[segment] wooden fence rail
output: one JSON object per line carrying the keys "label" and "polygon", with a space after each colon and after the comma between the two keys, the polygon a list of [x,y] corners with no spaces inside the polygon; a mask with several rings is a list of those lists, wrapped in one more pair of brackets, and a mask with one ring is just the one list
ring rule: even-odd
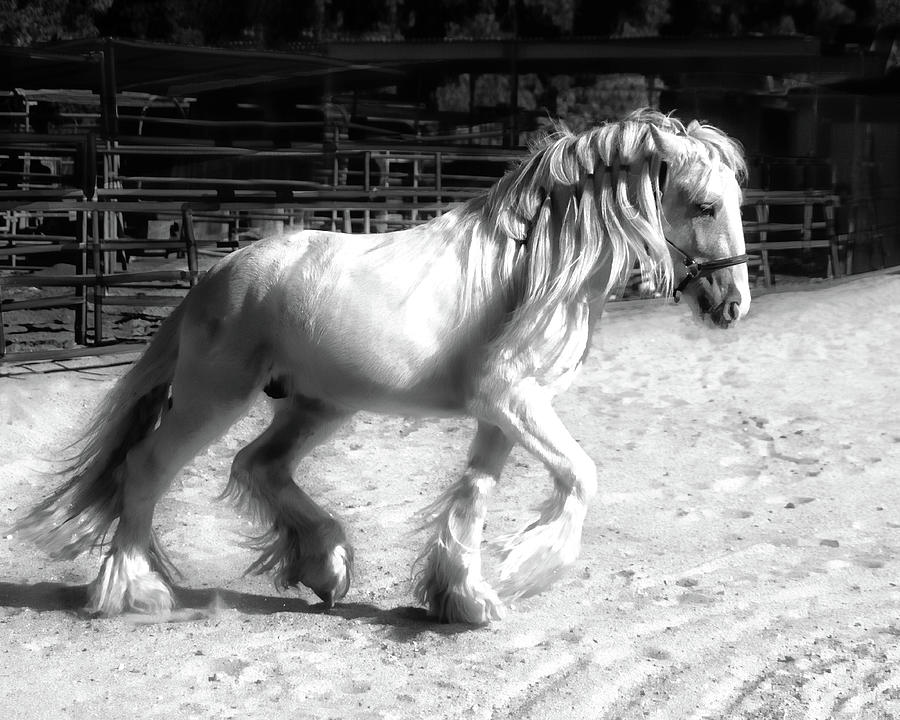
{"label": "wooden fence rail", "polygon": [[[828,249],[829,274],[838,277],[842,274],[839,241],[835,226],[835,211],[839,204],[839,196],[821,191],[777,191],[747,190],[744,194],[745,219],[743,224],[748,252],[760,254],[753,262],[761,269],[765,286],[769,288],[773,284],[772,265],[772,254],[794,251],[809,251],[815,249]],[[772,221],[772,212],[784,209],[793,209],[798,217],[788,221]]]}
{"label": "wooden fence rail", "polygon": [[[89,145],[96,151],[99,187],[90,187],[90,177],[79,177],[67,186],[0,191],[0,208],[5,216],[34,219],[63,218],[71,225],[71,233],[37,234],[10,221],[0,239],[0,281],[0,362],[37,358],[34,352],[5,353],[4,316],[19,311],[58,307],[75,309],[74,338],[76,343],[104,353],[103,308],[122,306],[173,307],[200,277],[200,256],[220,255],[259,236],[266,222],[285,227],[371,232],[408,227],[440,214],[450,202],[465,200],[484,191],[521,153],[492,149],[484,153],[459,148],[427,147],[404,149],[358,146],[328,155],[303,147],[282,151],[178,145],[95,147],[88,138],[77,139],[72,146],[89,161]],[[777,192],[750,189],[744,192],[744,226],[748,250],[756,255],[752,268],[767,286],[775,282],[773,264],[787,253],[826,253],[829,274],[842,274],[842,252],[852,240],[835,232],[835,211],[840,201],[834,194],[815,191]],[[150,155],[223,160],[276,158],[309,162],[307,177],[244,178],[220,177],[203,164],[200,177],[164,177],[143,171],[132,175],[123,171],[123,157]],[[134,272],[116,268],[115,254],[126,252],[174,252],[184,257],[184,268]],[[130,235],[124,231],[129,216],[151,217],[163,225],[177,226],[177,232],[161,239]],[[70,274],[35,274],[30,270],[42,255],[66,251],[75,270]],[[3,297],[24,287],[69,289],[66,294],[31,297]],[[216,236],[193,231],[203,224],[220,227]],[[86,353],[83,347],[55,352],[54,358]]]}

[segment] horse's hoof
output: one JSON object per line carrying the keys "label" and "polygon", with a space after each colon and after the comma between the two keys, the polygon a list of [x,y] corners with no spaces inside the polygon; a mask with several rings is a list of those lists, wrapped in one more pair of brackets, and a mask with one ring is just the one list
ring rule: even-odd
{"label": "horse's hoof", "polygon": [[147,561],[143,556],[134,553],[114,552],[107,556],[102,565],[99,575],[90,585],[88,591],[89,599],[85,610],[88,614],[109,617],[126,612],[134,612],[149,615],[158,615],[170,612],[175,604],[169,587],[159,574],[151,570]]}
{"label": "horse's hoof", "polygon": [[430,598],[429,605],[430,614],[442,623],[464,623],[472,625],[484,625],[494,621],[502,619],[505,613],[504,605],[492,588],[485,583],[480,583],[476,586],[466,586],[433,593]]}
{"label": "horse's hoof", "polygon": [[335,597],[334,592],[329,590],[325,591],[317,590],[314,589],[315,594],[322,600],[327,609],[333,608],[335,604]]}
{"label": "horse's hoof", "polygon": [[352,552],[346,547],[338,544],[327,559],[327,564],[320,572],[316,582],[304,583],[326,604],[328,608],[332,608],[338,600],[342,599],[349,591],[351,576]]}

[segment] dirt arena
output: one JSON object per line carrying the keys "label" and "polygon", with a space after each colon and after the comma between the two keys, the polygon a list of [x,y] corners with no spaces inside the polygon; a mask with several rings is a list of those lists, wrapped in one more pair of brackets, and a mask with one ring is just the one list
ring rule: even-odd
{"label": "dirt arena", "polygon": [[[326,613],[308,591],[279,594],[268,578],[242,575],[254,556],[242,543],[254,528],[216,495],[224,488],[231,457],[267,423],[264,401],[181,474],[158,510],[156,524],[163,542],[184,575],[177,593],[182,607],[167,620],[89,618],[79,611],[100,562],[97,555],[56,563],[5,529],[0,536],[0,718],[452,718],[509,720],[525,718],[898,719],[900,709],[900,275],[887,274],[840,284],[758,297],[747,320],[730,332],[694,325],[683,307],[650,303],[619,304],[603,319],[591,358],[573,388],[557,402],[561,415],[600,467],[601,490],[589,513],[580,561],[550,591],[517,604],[503,621],[481,628],[434,624],[411,602],[410,567],[424,539],[415,531],[415,514],[461,471],[473,426],[470,421],[388,418],[359,414],[330,444],[317,450],[302,466],[304,486],[345,521],[359,556],[356,582],[344,602]],[[99,398],[125,369],[105,359],[69,363],[80,369],[45,373],[14,367],[0,369],[0,527],[6,528],[54,486],[62,448],[75,439]],[[487,517],[489,539],[524,525],[550,485],[541,466],[515,450]]]}

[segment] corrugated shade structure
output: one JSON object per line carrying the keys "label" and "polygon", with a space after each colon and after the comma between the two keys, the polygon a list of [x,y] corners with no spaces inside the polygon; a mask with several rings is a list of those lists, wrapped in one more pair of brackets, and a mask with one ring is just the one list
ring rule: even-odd
{"label": "corrugated shade structure", "polygon": [[104,84],[103,74],[118,92],[141,92],[180,98],[225,89],[262,85],[308,88],[342,88],[390,84],[399,72],[363,62],[348,61],[307,53],[258,51],[182,46],[119,39],[95,39],[64,42],[36,48],[0,48],[0,84],[4,89],[61,87],[100,91]]}

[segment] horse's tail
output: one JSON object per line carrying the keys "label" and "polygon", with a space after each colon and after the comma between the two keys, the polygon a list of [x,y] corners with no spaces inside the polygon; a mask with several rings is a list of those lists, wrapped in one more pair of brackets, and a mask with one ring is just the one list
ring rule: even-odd
{"label": "horse's tail", "polygon": [[[118,382],[100,405],[85,433],[73,446],[81,444],[81,448],[65,471],[72,477],[12,528],[32,539],[55,558],[69,559],[102,544],[113,523],[120,515],[122,504],[120,477],[128,451],[153,431],[169,404],[169,391],[178,357],[179,335],[186,302],[183,302],[162,324],[144,353]],[[166,570],[169,564],[154,539],[151,550],[161,569]]]}

